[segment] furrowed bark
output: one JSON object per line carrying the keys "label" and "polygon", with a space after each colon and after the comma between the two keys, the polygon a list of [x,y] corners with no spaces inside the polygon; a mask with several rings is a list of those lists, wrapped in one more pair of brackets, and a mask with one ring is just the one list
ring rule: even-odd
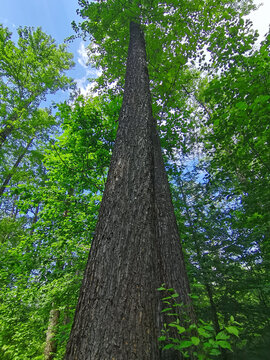
{"label": "furrowed bark", "polygon": [[158,360],[163,358],[159,350],[158,339],[163,320],[160,315],[161,304],[157,288],[163,283],[176,289],[185,303],[189,303],[189,288],[167,179],[164,167],[158,136],[153,118],[145,49],[144,37],[139,25],[133,22],[130,25],[130,38],[123,103],[119,119],[118,131],[94,239],[91,248],[65,358],[67,360],[134,360]]}

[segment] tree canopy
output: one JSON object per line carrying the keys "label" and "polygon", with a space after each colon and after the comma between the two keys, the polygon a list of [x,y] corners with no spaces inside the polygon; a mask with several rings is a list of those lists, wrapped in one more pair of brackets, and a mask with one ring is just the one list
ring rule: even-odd
{"label": "tree canopy", "polygon": [[71,86],[72,80],[63,73],[73,65],[72,59],[73,55],[67,52],[65,45],[56,45],[53,39],[40,29],[18,28],[18,45],[11,40],[12,33],[1,25],[0,30],[0,71],[1,75],[0,84],[0,112],[1,116],[0,141],[1,177],[0,197],[2,197],[11,180],[20,181],[25,175],[23,169],[29,167],[29,163],[39,163],[40,156],[36,150],[39,143],[44,141],[48,136],[49,131],[56,125],[56,121],[49,108],[40,107],[42,101],[46,100],[47,94],[53,94],[60,89],[65,90]]}
{"label": "tree canopy", "polygon": [[[0,216],[0,356],[2,360],[49,359],[63,359],[86,262],[93,237],[118,125],[117,121],[121,106],[128,46],[130,20],[139,22],[144,32],[153,111],[157,123],[179,231],[182,241],[194,304],[198,319],[212,323],[216,333],[227,327],[232,315],[239,324],[240,331],[231,345],[234,353],[225,349],[212,359],[265,359],[268,355],[270,326],[269,295],[269,123],[270,34],[266,34],[260,45],[257,41],[258,36],[247,16],[254,7],[253,1],[212,0],[206,1],[158,0],[146,1],[114,0],[90,2],[79,0],[82,23],[72,25],[79,35],[89,39],[89,62],[102,70],[101,76],[94,80],[97,96],[77,99],[57,105],[56,114],[44,106],[46,96],[69,88],[72,82],[64,73],[72,64],[72,56],[63,45],[56,45],[53,39],[39,29],[19,28],[17,45],[12,41],[10,31],[1,25],[0,52],[0,180],[1,209]],[[52,354],[46,355],[46,333],[54,326]]]}

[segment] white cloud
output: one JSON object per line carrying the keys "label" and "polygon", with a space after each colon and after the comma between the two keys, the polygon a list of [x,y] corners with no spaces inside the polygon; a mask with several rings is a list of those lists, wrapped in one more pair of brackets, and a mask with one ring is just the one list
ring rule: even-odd
{"label": "white cloud", "polygon": [[268,0],[260,1],[262,0],[255,0],[254,2],[257,6],[261,4],[261,5],[258,10],[255,11],[250,14],[249,14],[248,18],[252,20],[254,27],[254,28],[258,30],[260,35],[259,40],[261,41],[264,37],[264,35],[268,32],[269,28],[270,20],[269,16],[270,12],[270,1]]}
{"label": "white cloud", "polygon": [[81,41],[79,48],[77,51],[79,55],[78,59],[78,63],[83,67],[86,69],[88,68],[88,60],[87,48],[85,46],[84,42]]}
{"label": "white cloud", "polygon": [[84,69],[83,74],[82,76],[76,79],[75,80],[76,83],[79,90],[80,90],[81,94],[85,96],[90,94],[93,95],[93,89],[94,85],[93,83],[89,81],[89,79],[93,79],[97,77],[101,74],[101,72],[93,67],[89,64],[89,59],[87,51],[87,49],[84,42],[82,40],[77,51],[78,55],[79,55],[77,59],[78,64]]}
{"label": "white cloud", "polygon": [[93,87],[94,87],[93,83],[88,81],[88,76],[84,76],[84,77],[77,79],[75,79],[75,81],[77,85],[77,87],[80,91],[80,93],[84,96],[91,95],[89,94],[93,95]]}
{"label": "white cloud", "polygon": [[93,93],[94,83],[90,81],[90,79],[94,79],[100,75],[102,73],[96,69],[89,66],[87,67],[83,67],[85,68],[85,72],[83,76],[79,78],[76,78],[75,81],[77,85],[77,87],[80,91],[82,95],[86,96],[90,94],[93,95],[95,95]]}

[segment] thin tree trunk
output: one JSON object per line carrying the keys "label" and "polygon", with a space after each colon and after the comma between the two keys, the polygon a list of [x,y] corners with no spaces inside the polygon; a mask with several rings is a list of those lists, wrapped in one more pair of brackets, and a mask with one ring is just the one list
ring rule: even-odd
{"label": "thin tree trunk", "polygon": [[183,185],[181,179],[178,183],[183,200],[185,208],[185,210],[187,218],[194,242],[197,256],[197,259],[201,269],[203,281],[202,282],[206,290],[209,300],[211,310],[212,318],[212,319],[216,333],[217,333],[221,330],[220,329],[217,312],[217,308],[215,302],[214,302],[212,285],[207,281],[207,275],[210,270],[209,268],[205,267],[205,262],[203,257],[198,239],[198,237],[189,209],[185,193],[183,187]]}
{"label": "thin tree trunk", "polygon": [[37,207],[35,209],[34,216],[32,220],[31,225],[30,235],[32,236],[34,233],[35,228],[34,227],[38,220],[38,216],[40,208],[40,202]]}
{"label": "thin tree trunk", "polygon": [[18,195],[15,195],[12,199],[13,201],[12,206],[11,215],[13,219],[17,219],[16,218],[18,214],[18,209],[16,205],[15,206],[17,199],[18,201]]}
{"label": "thin tree trunk", "polygon": [[[210,282],[207,281],[208,275],[207,275],[210,270],[209,268],[205,267],[205,262],[201,252],[200,246],[198,241],[197,234],[189,209],[185,193],[183,187],[182,180],[179,183],[180,190],[184,203],[186,213],[188,222],[191,229],[192,234],[195,245],[197,255],[197,259],[201,269],[202,273],[202,282],[206,290],[209,299],[210,307],[212,318],[213,323],[216,334],[220,332],[220,328],[218,316],[217,307],[213,297],[213,288]],[[221,348],[221,355],[223,360],[226,360],[227,358],[226,350]]]}
{"label": "thin tree trunk", "polygon": [[7,138],[12,132],[14,128],[14,126],[12,125],[6,125],[0,132],[0,149],[3,146]]}
{"label": "thin tree trunk", "polygon": [[[7,139],[12,133],[16,128],[15,125],[19,118],[18,114],[23,110],[28,110],[31,104],[34,100],[39,95],[39,91],[29,99],[24,101],[19,107],[17,107],[15,111],[9,115],[5,125],[0,131],[0,148],[3,146]],[[28,117],[31,113],[31,109],[28,113]],[[24,120],[20,119],[20,122]]]}
{"label": "thin tree trunk", "polygon": [[19,165],[26,154],[32,143],[34,139],[33,137],[28,143],[26,147],[18,158],[17,160],[3,182],[1,187],[0,188],[0,197],[2,196],[6,188],[14,174]]}
{"label": "thin tree trunk", "polygon": [[[152,115],[150,91],[143,34],[138,24],[131,22],[130,29],[130,39],[123,104],[120,115],[118,131],[94,239],[92,244],[76,311],[73,325],[65,356],[65,360],[158,360],[164,358],[159,350],[158,339],[164,321],[160,315],[161,304],[157,288],[163,283],[174,288],[180,295],[180,301],[190,304],[188,293],[190,292],[177,227],[157,133]],[[189,312],[193,315],[191,306]]]}
{"label": "thin tree trunk", "polygon": [[75,189],[73,188],[69,188],[66,200],[65,201],[66,205],[66,209],[63,214],[64,217],[67,217],[69,214],[69,209],[68,209],[70,205],[70,198],[74,195]]}
{"label": "thin tree trunk", "polygon": [[44,360],[53,360],[55,356],[57,348],[56,342],[55,339],[55,333],[57,325],[58,325],[60,313],[59,310],[53,308],[50,312],[50,314],[48,328],[46,336],[46,343],[44,351]]}

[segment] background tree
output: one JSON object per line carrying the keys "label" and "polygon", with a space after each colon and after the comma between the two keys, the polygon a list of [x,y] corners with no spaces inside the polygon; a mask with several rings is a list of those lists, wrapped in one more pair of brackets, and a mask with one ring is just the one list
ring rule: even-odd
{"label": "background tree", "polygon": [[[225,309],[225,303],[233,303],[237,312],[240,308],[242,313],[241,317],[246,324],[243,336],[249,338],[250,349],[243,356],[253,358],[255,347],[256,357],[265,356],[264,350],[266,345],[261,344],[261,355],[257,348],[258,344],[256,333],[267,334],[269,330],[269,294],[268,290],[269,278],[269,222],[268,218],[269,198],[267,194],[268,184],[268,160],[269,154],[268,143],[269,133],[267,120],[269,116],[269,32],[258,48],[251,48],[246,56],[235,56],[235,60],[224,73],[214,77],[205,90],[203,95],[211,114],[203,130],[203,135],[209,163],[207,167],[208,179],[208,189],[213,188],[219,203],[224,203],[222,207],[228,215],[225,223],[229,230],[225,253],[227,263],[230,258],[232,268],[226,272],[232,280],[228,281],[221,306]],[[242,299],[249,297],[249,304]],[[239,292],[243,293],[242,297],[236,296]]]}
{"label": "background tree", "polygon": [[63,73],[73,65],[72,59],[73,55],[67,52],[65,45],[56,45],[53,39],[39,29],[23,28],[18,28],[18,42],[17,46],[11,39],[11,32],[1,25],[0,30],[0,72],[1,76],[0,85],[0,146],[1,174],[0,197],[2,196],[13,177],[15,184],[25,177],[25,169],[30,167],[29,162],[39,162],[40,156],[36,150],[41,142],[48,138],[49,134],[56,122],[49,109],[40,108],[41,102],[45,100],[48,94],[53,94],[60,89],[70,88],[72,81]]}
{"label": "background tree", "polygon": [[12,190],[17,199],[15,205],[20,215],[13,218],[7,216],[1,220],[0,224],[3,235],[1,246],[1,299],[0,303],[1,321],[0,353],[2,359],[42,359],[47,331],[50,325],[49,319],[50,313],[59,313],[58,322],[54,329],[54,335],[47,339],[47,345],[53,342],[55,352],[52,358],[62,358],[70,328],[82,276],[95,226],[99,204],[109,163],[112,145],[115,137],[115,114],[119,107],[118,102],[103,103],[99,100],[84,100],[81,96],[72,105],[64,104],[60,105],[58,115],[62,122],[63,134],[43,151],[43,164],[45,172],[43,177],[23,184]]}

